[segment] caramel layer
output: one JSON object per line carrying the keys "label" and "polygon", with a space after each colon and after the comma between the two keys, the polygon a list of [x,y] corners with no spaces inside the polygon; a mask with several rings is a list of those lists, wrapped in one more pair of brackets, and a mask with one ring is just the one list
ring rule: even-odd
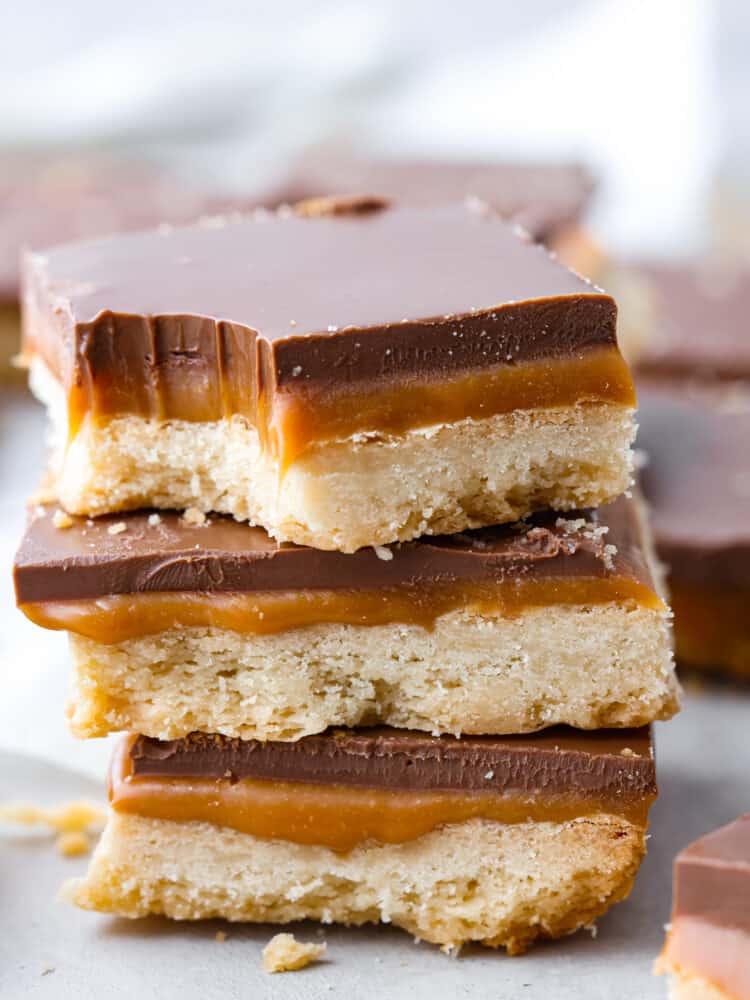
{"label": "caramel layer", "polygon": [[360,385],[306,387],[301,373],[298,389],[282,389],[270,396],[239,392],[237,385],[223,386],[221,392],[194,392],[194,386],[182,387],[177,384],[159,397],[157,406],[150,393],[122,395],[111,381],[99,374],[97,381],[81,379],[70,388],[68,402],[70,439],[74,438],[88,418],[100,425],[115,417],[129,414],[161,420],[210,421],[241,415],[258,429],[263,447],[285,468],[316,443],[367,432],[397,434],[416,428],[469,418],[480,419],[517,410],[534,410],[585,403],[611,403],[635,407],[635,392],[629,369],[615,346],[582,351],[577,357],[520,363],[448,378],[385,381],[381,379],[366,391]]}
{"label": "caramel layer", "polygon": [[629,370],[617,348],[598,348],[573,358],[521,363],[489,371],[472,373],[456,378],[373,387],[372,391],[348,390],[346,386],[336,392],[307,390],[278,392],[271,406],[263,438],[265,447],[286,467],[316,442],[345,438],[360,432],[400,434],[415,428],[467,419],[481,419],[518,410],[533,410],[572,406],[579,403],[613,403],[631,407],[636,406],[635,391]]}
{"label": "caramel layer", "polygon": [[675,641],[678,660],[690,665],[726,667],[739,674],[750,676],[750,590],[741,588],[727,588],[703,586],[673,579],[670,582],[670,601],[674,614]]}
{"label": "caramel layer", "polygon": [[180,822],[202,821],[224,826],[264,839],[275,839],[322,846],[345,852],[364,842],[401,843],[418,838],[441,826],[479,818],[501,823],[538,822],[560,822],[601,812],[619,815],[638,825],[645,825],[652,796],[634,798],[587,796],[571,792],[527,796],[481,792],[435,791],[423,792],[279,781],[132,776],[128,754],[131,742],[123,741],[115,757],[110,778],[110,803],[115,810],[151,818]]}
{"label": "caramel layer", "polygon": [[530,608],[558,605],[598,605],[614,601],[663,611],[664,604],[650,587],[636,579],[613,576],[594,578],[526,579],[516,576],[497,586],[471,585],[364,591],[301,591],[236,593],[174,592],[150,592],[82,600],[50,601],[20,604],[21,610],[36,624],[49,629],[64,629],[109,645],[177,628],[214,627],[241,633],[270,634],[321,623],[364,626],[400,623],[431,629],[439,616],[464,608],[482,614],[515,617]]}

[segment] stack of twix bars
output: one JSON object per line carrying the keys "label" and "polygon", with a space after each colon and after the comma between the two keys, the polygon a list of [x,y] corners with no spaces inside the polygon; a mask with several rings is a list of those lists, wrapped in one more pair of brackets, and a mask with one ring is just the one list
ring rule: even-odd
{"label": "stack of twix bars", "polygon": [[677,710],[667,609],[656,584],[638,499],[629,493],[635,398],[630,374],[617,348],[614,300],[558,264],[479,204],[403,208],[367,198],[69,246],[27,257],[25,268],[25,352],[34,388],[50,407],[58,446],[53,468],[59,502],[34,510],[15,565],[18,602],[38,625],[70,632],[74,676],[67,717],[82,738],[124,731],[109,777],[109,821],[86,876],[68,890],[78,906],[119,914],[260,921],[390,922],[448,949],[473,940],[519,952],[537,937],[557,937],[589,923],[628,892],[644,852],[648,810],[657,792],[648,724]]}

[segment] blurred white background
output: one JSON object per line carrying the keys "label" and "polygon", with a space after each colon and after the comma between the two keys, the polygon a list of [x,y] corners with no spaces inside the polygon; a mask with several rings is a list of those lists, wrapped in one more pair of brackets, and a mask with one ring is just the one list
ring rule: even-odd
{"label": "blurred white background", "polygon": [[0,37],[0,147],[54,149],[98,145],[169,158],[193,178],[216,178],[238,190],[262,183],[302,146],[334,140],[359,151],[436,153],[448,157],[578,158],[592,165],[602,181],[592,222],[595,235],[615,252],[688,253],[706,242],[706,200],[718,166],[732,159],[727,146],[742,151],[735,176],[742,176],[750,143],[747,107],[747,0],[502,0],[276,0],[275,4],[234,0],[132,0],[124,6],[88,0],[29,0],[4,7]]}

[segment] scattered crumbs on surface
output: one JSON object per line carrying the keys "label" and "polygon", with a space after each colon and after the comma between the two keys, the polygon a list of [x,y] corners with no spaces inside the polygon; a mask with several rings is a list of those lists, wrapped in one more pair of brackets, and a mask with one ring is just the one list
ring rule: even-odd
{"label": "scattered crumbs on surface", "polygon": [[227,939],[227,933],[221,930],[216,932],[215,937],[215,941],[219,943],[224,943]]}
{"label": "scattered crumbs on surface", "polygon": [[445,944],[441,946],[441,951],[446,955],[452,958],[458,958],[461,951],[462,946],[459,942],[459,944]]}
{"label": "scattered crumbs on surface", "polygon": [[81,831],[67,831],[59,834],[56,843],[56,847],[59,854],[64,857],[74,857],[89,853],[91,845],[89,838],[85,832]]}
{"label": "scattered crumbs on surface", "polygon": [[297,941],[293,934],[287,933],[281,933],[274,936],[263,949],[263,970],[269,973],[274,973],[299,970],[320,959],[327,949],[326,943],[307,943]]}
{"label": "scattered crumbs on surface", "polygon": [[289,324],[290,326],[294,327],[297,325],[297,321],[293,319],[290,319]]}
{"label": "scattered crumbs on surface", "polygon": [[156,512],[149,515],[147,524],[152,527],[158,526],[161,522],[161,516]]}
{"label": "scattered crumbs on surface", "polygon": [[374,551],[379,560],[386,561],[391,561],[393,558],[393,551],[389,548],[385,546],[374,546]]}
{"label": "scattered crumbs on surface", "polygon": [[188,507],[184,512],[181,519],[186,523],[195,526],[204,526],[207,522],[206,514],[202,511],[195,507]]}
{"label": "scattered crumbs on surface", "polygon": [[64,511],[58,508],[53,515],[52,521],[55,528],[62,529],[67,529],[73,526],[73,519]]}
{"label": "scattered crumbs on surface", "polygon": [[99,829],[103,826],[106,814],[104,808],[95,803],[84,800],[79,800],[51,808],[39,807],[25,802],[0,804],[0,822],[29,826],[43,825],[60,833],[69,833],[84,832],[90,829]]}
{"label": "scattered crumbs on surface", "polygon": [[625,747],[621,752],[621,756],[636,758],[641,756],[630,747]]}
{"label": "scattered crumbs on surface", "polygon": [[302,366],[298,364],[292,368],[292,377],[299,377],[302,373]]}
{"label": "scattered crumbs on surface", "polygon": [[487,780],[492,780],[494,777],[494,770],[488,770],[484,775],[484,779]]}
{"label": "scattered crumbs on surface", "polygon": [[44,966],[41,972],[41,976],[46,976],[56,971],[55,966],[49,964]]}
{"label": "scattered crumbs on surface", "polygon": [[125,521],[120,521],[110,525],[107,530],[109,535],[116,535],[125,532],[127,529],[127,525]]}
{"label": "scattered crumbs on surface", "polygon": [[596,924],[597,923],[593,922],[585,926],[584,930],[588,930],[591,935],[592,939],[597,939],[598,929]]}

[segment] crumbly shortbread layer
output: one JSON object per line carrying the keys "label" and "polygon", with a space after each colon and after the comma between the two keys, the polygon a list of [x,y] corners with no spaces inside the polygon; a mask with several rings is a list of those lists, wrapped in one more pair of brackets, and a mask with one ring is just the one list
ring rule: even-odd
{"label": "crumbly shortbread layer", "polygon": [[[362,434],[318,444],[298,458],[282,475],[272,457],[261,449],[257,431],[240,416],[216,422],[155,421],[133,416],[118,417],[99,427],[87,420],[60,455],[57,488],[62,505],[71,513],[94,515],[148,506],[221,512],[264,526],[275,538],[320,548],[353,551],[361,547],[510,521],[545,507],[562,510],[601,505],[625,491],[631,479],[631,445],[635,430],[632,410],[621,405],[581,404],[571,407],[524,411],[412,430],[400,435]],[[67,434],[63,390],[38,358],[32,362],[32,388],[49,407],[59,441]]]}
{"label": "crumbly shortbread layer", "polygon": [[228,630],[205,628],[178,629],[110,646],[72,634],[74,679],[68,711],[71,728],[78,736],[89,737],[130,730],[161,739],[177,739],[197,730],[244,738],[287,740],[322,731],[330,725],[355,726],[379,723],[440,733],[518,733],[563,722],[581,729],[640,725],[671,716],[678,708],[667,613],[617,604],[598,606],[559,606],[529,609],[515,618],[489,617],[466,610],[441,616],[433,629],[397,624],[370,626],[324,624],[268,635],[240,634]]}
{"label": "crumbly shortbread layer", "polygon": [[603,813],[571,821],[507,825],[480,820],[440,828],[416,840],[394,845],[368,843],[340,855],[327,848],[280,841],[266,841],[229,829],[198,822],[178,823],[113,812],[85,878],[67,883],[65,897],[82,907],[130,917],[161,914],[177,919],[224,918],[235,921],[284,923],[309,918],[329,923],[361,924],[380,921],[394,924],[427,941],[449,947],[473,941],[519,953],[539,937],[557,938],[591,922],[628,893],[645,851],[645,831],[623,819]]}

